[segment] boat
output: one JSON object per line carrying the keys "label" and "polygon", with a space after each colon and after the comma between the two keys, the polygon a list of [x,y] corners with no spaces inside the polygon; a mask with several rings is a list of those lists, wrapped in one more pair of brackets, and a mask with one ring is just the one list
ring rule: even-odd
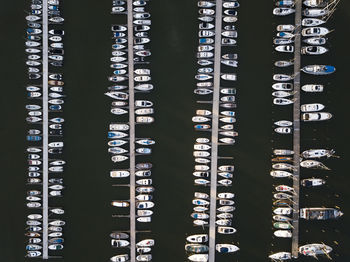
{"label": "boat", "polygon": [[237,34],[238,35],[236,30],[229,30],[227,31],[223,31],[221,34],[222,36],[230,38],[237,38]]}
{"label": "boat", "polygon": [[305,10],[304,8],[303,14],[304,16],[309,17],[321,17],[326,15],[330,12],[329,11],[328,9],[322,9],[314,8],[310,9],[306,8]]}
{"label": "boat", "polygon": [[318,113],[306,113],[302,114],[302,117],[301,117],[303,121],[321,121],[328,120],[332,118],[332,114],[325,112],[320,112]]}
{"label": "boat", "polygon": [[320,111],[324,109],[326,107],[322,104],[318,103],[313,103],[311,104],[305,104],[301,105],[301,111],[304,112],[311,112]]}
{"label": "boat", "polygon": [[226,9],[225,11],[224,9],[224,14],[230,16],[237,16],[238,14],[238,12],[234,10],[230,9]]}
{"label": "boat", "polygon": [[207,16],[205,15],[211,16],[215,14],[215,10],[207,8],[203,8],[205,9],[199,9],[198,13],[201,15]]}
{"label": "boat", "polygon": [[328,157],[328,158],[334,155],[335,151],[334,150],[320,149],[308,149],[310,150],[303,151],[301,155],[305,158],[315,158]]}
{"label": "boat", "polygon": [[136,258],[137,261],[151,261],[152,259],[152,255],[150,254],[141,254],[143,255],[138,255]]}
{"label": "boat", "polygon": [[123,155],[114,155],[116,156],[112,156],[111,159],[113,162],[120,162],[124,161],[128,159],[128,157]]}
{"label": "boat", "polygon": [[232,227],[222,226],[218,226],[217,228],[217,232],[220,234],[232,234],[236,233],[237,230],[236,229]]}
{"label": "boat", "polygon": [[305,179],[301,180],[301,185],[305,187],[314,187],[323,185],[327,182],[325,180],[316,178],[308,178],[310,179]]}
{"label": "boat", "polygon": [[270,175],[273,177],[280,178],[287,177],[291,177],[294,175],[291,173],[286,171],[278,170],[274,170],[270,172]]}
{"label": "boat", "polygon": [[274,38],[273,43],[276,45],[286,45],[294,43],[294,39],[278,38]]}
{"label": "boat", "polygon": [[[291,199],[293,196],[289,194],[285,193],[276,193],[273,195],[275,199]],[[284,213],[274,213],[276,214],[285,215]]]}
{"label": "boat", "polygon": [[136,119],[136,123],[150,123],[154,122],[154,118],[153,117],[145,116],[137,116]]}
{"label": "boat", "polygon": [[272,85],[272,87],[274,90],[281,91],[289,91],[293,90],[293,84],[289,83],[276,83]]}
{"label": "boat", "polygon": [[292,75],[282,74],[274,74],[273,76],[273,80],[278,81],[288,81],[293,80],[293,76]]}
{"label": "boat", "polygon": [[277,31],[281,32],[285,31],[286,32],[290,31],[294,31],[295,27],[294,25],[290,24],[281,24],[277,26],[276,29]]}
{"label": "boat", "polygon": [[273,153],[276,155],[293,155],[294,153],[294,151],[286,149],[276,149],[272,151],[274,152]]}
{"label": "boat", "polygon": [[141,187],[137,187],[136,190],[138,193],[149,193],[154,192],[155,189],[151,186],[145,186]]}
{"label": "boat", "polygon": [[113,262],[127,262],[129,259],[129,255],[127,254],[123,254],[121,255],[117,255],[110,258],[110,261]]}
{"label": "boat", "polygon": [[139,247],[150,247],[154,246],[155,242],[154,239],[146,239],[144,240],[143,240],[137,243],[136,246]]}
{"label": "boat", "polygon": [[204,262],[208,261],[209,254],[208,256],[208,254],[195,254],[190,256],[187,258],[191,261],[196,262]]}
{"label": "boat", "polygon": [[290,260],[292,257],[290,252],[277,252],[279,253],[275,253],[271,255],[269,255],[269,258],[273,260],[274,261],[279,261]]}
{"label": "boat", "polygon": [[153,89],[153,85],[151,84],[142,84],[134,86],[135,89],[141,91],[149,91]]}
{"label": "boat", "polygon": [[304,91],[307,92],[323,92],[324,88],[324,86],[323,85],[313,84],[306,84],[308,85],[304,85],[300,88]]}
{"label": "boat", "polygon": [[213,93],[213,90],[208,89],[204,88],[198,88],[194,90],[194,93],[197,94],[201,95],[205,95]]}
{"label": "boat", "polygon": [[185,251],[193,253],[201,253],[208,252],[209,248],[207,245],[199,244],[186,244],[185,247]]}
{"label": "boat", "polygon": [[62,238],[52,238],[48,240],[49,244],[62,244],[64,241],[64,239]]}
{"label": "boat", "polygon": [[274,64],[275,66],[280,67],[288,67],[294,64],[293,61],[288,60],[290,61],[278,60],[280,61],[276,61]]}
{"label": "boat", "polygon": [[65,247],[61,244],[52,244],[48,246],[48,249],[51,250],[61,250]]}
{"label": "boat", "polygon": [[288,127],[293,125],[293,122],[291,121],[285,120],[282,120],[274,122],[275,125],[282,127]]}
{"label": "boat", "polygon": [[278,127],[274,129],[275,132],[281,134],[291,134],[293,130],[292,128],[288,127]]}
{"label": "boat", "polygon": [[303,39],[303,42],[308,44],[311,45],[324,45],[326,43],[326,39],[322,37],[311,37],[309,38]]}
{"label": "boat", "polygon": [[186,238],[187,241],[191,243],[204,243],[208,241],[208,235],[206,234],[197,234],[195,235],[191,235]]}
{"label": "boat", "polygon": [[41,256],[41,252],[39,251],[28,251],[27,254],[28,257],[37,257]]}
{"label": "boat", "polygon": [[223,80],[234,81],[238,80],[237,79],[236,74],[222,74],[221,77]]}
{"label": "boat", "polygon": [[194,197],[204,199],[209,199],[209,195],[205,193],[199,192],[195,192],[194,195]]}
{"label": "boat", "polygon": [[222,206],[218,208],[217,207],[217,211],[224,213],[231,212],[235,210],[235,207],[231,206]]}
{"label": "boat", "polygon": [[292,187],[285,185],[279,185],[275,187],[275,190],[279,192],[292,192],[294,191],[293,187]]}
{"label": "boat", "polygon": [[335,70],[336,70],[334,66],[324,65],[310,65],[303,67],[301,70],[305,73],[315,75],[327,75],[335,72]]}
{"label": "boat", "polygon": [[195,213],[197,212],[191,214],[191,216],[192,218],[197,219],[208,219],[209,217],[209,215],[205,213]]}
{"label": "boat", "polygon": [[127,124],[110,124],[109,126],[109,130],[114,131],[124,131],[129,130],[129,125]]}
{"label": "boat", "polygon": [[331,32],[326,28],[324,27],[310,27],[302,30],[301,33],[303,37],[319,37],[327,35],[327,34]]}
{"label": "boat", "polygon": [[220,253],[231,253],[236,252],[240,249],[235,245],[231,244],[216,244],[215,249]]}
{"label": "boat", "polygon": [[315,55],[320,55],[325,53],[328,52],[328,49],[324,47],[320,46],[306,46],[301,48],[301,52],[302,54]]}
{"label": "boat", "polygon": [[279,45],[275,47],[275,50],[279,52],[292,53],[294,52],[294,46],[290,45]]}
{"label": "boat", "polygon": [[[221,43],[223,46],[228,45],[226,46],[231,46],[236,45],[237,41],[235,39],[229,38],[223,38],[221,39]],[[227,27],[226,25],[225,28]],[[229,30],[228,28],[227,30]]]}
{"label": "boat", "polygon": [[274,228],[279,229],[285,229],[283,230],[287,229],[290,230],[288,229],[292,229],[292,225],[288,222],[277,222],[273,223]]}
{"label": "boat", "polygon": [[328,255],[332,250],[332,248],[324,244],[314,243],[315,244],[310,244],[304,245],[299,247],[299,253],[303,255],[308,256],[317,257],[317,255],[322,255],[326,254]]}
{"label": "boat", "polygon": [[108,132],[108,138],[123,138],[128,136],[128,134],[123,132],[117,131],[112,131]]}
{"label": "boat", "polygon": [[273,218],[275,221],[282,222],[292,221],[293,219],[286,216],[278,215],[274,215]]}
{"label": "boat", "polygon": [[308,7],[326,7],[327,3],[328,5],[328,0],[304,0],[303,3],[305,5]]}
{"label": "boat", "polygon": [[212,147],[210,145],[204,144],[194,144],[194,149],[197,150],[208,150]]}
{"label": "boat", "polygon": [[302,218],[306,220],[321,220],[336,219],[342,216],[343,214],[340,210],[335,208],[315,207],[316,208],[301,208],[300,211],[300,218]]}
{"label": "boat", "polygon": [[294,103],[294,101],[290,99],[284,98],[274,98],[273,101],[274,104],[277,105],[289,105]]}
{"label": "boat", "polygon": [[128,152],[128,151],[122,148],[118,147],[110,147],[112,148],[108,148],[108,152],[114,154],[123,154]]}
{"label": "boat", "polygon": [[136,140],[136,143],[142,145],[151,145],[155,144],[155,141],[150,139],[139,139],[141,140]]}
{"label": "boat", "polygon": [[277,37],[286,39],[290,39],[294,38],[295,35],[289,32],[278,32],[276,35]]}
{"label": "boat", "polygon": [[209,181],[205,179],[195,179],[194,182],[195,184],[200,185],[206,185],[210,184],[210,181]]}
{"label": "boat", "polygon": [[125,247],[129,246],[130,243],[128,242],[130,241],[118,239],[111,239],[111,246],[114,247]]}
{"label": "boat", "polygon": [[154,113],[154,109],[152,108],[139,108],[141,109],[136,109],[135,112],[136,115],[145,115],[152,114]]}
{"label": "boat", "polygon": [[237,21],[238,19],[238,17],[236,16],[224,16],[223,19],[224,22],[229,23],[233,23]]}
{"label": "boat", "polygon": [[291,14],[295,12],[295,9],[291,8],[284,8],[278,7],[273,9],[273,14],[277,16],[286,16]]}
{"label": "boat", "polygon": [[321,20],[323,19],[313,18],[306,18],[302,19],[302,26],[311,27],[312,25],[312,27],[321,25],[325,23],[327,21]]}

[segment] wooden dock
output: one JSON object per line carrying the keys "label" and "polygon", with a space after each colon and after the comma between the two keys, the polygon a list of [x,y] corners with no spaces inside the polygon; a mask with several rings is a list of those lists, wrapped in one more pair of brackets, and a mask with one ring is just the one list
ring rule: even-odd
{"label": "wooden dock", "polygon": [[215,262],[215,250],[216,228],[216,212],[217,190],[217,181],[218,159],[218,136],[219,114],[220,90],[221,61],[221,42],[222,20],[222,0],[216,0],[215,35],[214,63],[213,92],[212,118],[211,151],[211,162],[210,185],[210,210],[209,233],[209,262]]}
{"label": "wooden dock", "polygon": [[299,204],[300,182],[300,95],[301,97],[300,88],[300,83],[301,49],[301,30],[302,8],[302,1],[296,1],[295,6],[295,31],[294,72],[294,98],[295,100],[293,106],[293,125],[294,129],[293,138],[293,146],[294,156],[293,163],[295,168],[293,172],[293,186],[294,190],[293,203],[293,220],[292,224],[293,228],[292,233],[292,258],[298,258],[299,236]]}
{"label": "wooden dock", "polygon": [[43,111],[42,132],[43,139],[42,160],[42,171],[43,180],[42,187],[42,217],[43,215],[42,224],[43,231],[42,234],[42,259],[49,259],[48,252],[48,191],[48,0],[43,0],[42,3],[42,107]]}
{"label": "wooden dock", "polygon": [[130,125],[129,134],[129,147],[130,157],[129,155],[130,163],[130,262],[136,262],[136,223],[135,184],[135,109],[134,86],[134,67],[133,30],[133,0],[127,0],[127,12],[128,46],[128,62],[129,100],[129,127]]}

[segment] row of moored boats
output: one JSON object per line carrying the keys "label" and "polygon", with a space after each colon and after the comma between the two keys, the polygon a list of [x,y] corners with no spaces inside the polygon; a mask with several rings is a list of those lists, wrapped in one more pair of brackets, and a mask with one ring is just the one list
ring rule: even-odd
{"label": "row of moored boats", "polygon": [[[116,254],[109,259],[113,262],[124,262],[132,259],[129,250],[133,247],[131,242],[133,238],[139,239],[139,233],[135,235],[140,224],[149,224],[152,220],[154,203],[152,194],[155,189],[152,184],[152,162],[138,162],[137,159],[145,159],[151,155],[155,141],[149,138],[142,138],[145,134],[139,134],[135,127],[141,124],[149,124],[154,122],[154,113],[153,102],[145,99],[153,89],[151,81],[151,72],[148,65],[151,52],[149,48],[151,23],[148,7],[148,1],[138,0],[140,1],[132,1],[132,24],[113,24],[111,28],[113,41],[110,62],[112,73],[108,78],[110,85],[105,95],[112,99],[111,112],[115,116],[115,121],[109,124],[108,139],[108,152],[114,165],[110,173],[110,177],[118,180],[118,185],[130,185],[130,191],[126,195],[125,200],[111,200],[111,205],[116,208],[113,217],[118,220],[124,217],[135,220],[128,229],[120,228],[110,234],[112,247],[118,249]],[[136,261],[152,261],[152,251],[155,241],[147,238],[137,242],[135,247]],[[111,15],[116,15],[126,21],[130,19],[127,1],[113,0]],[[134,199],[132,199],[131,191],[135,193]],[[136,224],[135,229],[130,228],[132,224]],[[124,187],[118,187],[119,192],[125,192],[119,190]],[[131,212],[135,212],[135,216],[131,216]]]}
{"label": "row of moored boats", "polygon": [[[300,219],[309,220],[320,220],[337,219],[344,214],[337,208],[317,207],[306,207],[296,211],[293,209],[295,190],[293,186],[294,172],[300,169],[300,176],[303,176],[306,169],[331,170],[318,159],[335,157],[335,150],[322,148],[308,149],[300,153],[300,163],[295,163],[294,155],[299,153],[289,149],[275,149],[273,152],[271,176],[283,182],[274,187],[273,218],[274,235],[280,243],[284,239],[292,239],[293,235],[299,232],[293,232],[293,213],[298,211]],[[332,14],[331,9],[335,7],[338,1],[314,0],[307,0],[302,3],[307,7],[303,11],[301,34],[302,45],[300,50],[302,62],[304,56],[316,57],[327,53],[329,49],[324,46],[327,42],[326,35],[332,31],[324,26],[328,19],[328,15]],[[294,24],[278,24],[277,29],[277,36],[274,40],[275,49],[280,57],[289,58],[285,60],[279,60],[274,63],[276,70],[292,68],[294,63],[292,55],[296,51],[294,47],[294,40],[297,33]],[[320,93],[324,91],[323,83],[307,83],[316,78],[309,75],[319,76],[331,74],[336,71],[333,66],[315,64],[302,67],[301,71],[305,73],[301,75],[301,82],[306,82],[301,88],[302,100],[313,100],[314,94]],[[273,105],[287,105],[295,103],[293,84],[294,77],[293,72],[287,74],[283,73],[275,73],[272,80],[276,81],[273,85]],[[326,107],[320,103],[312,102],[300,105],[301,119],[306,122],[328,120],[333,116],[329,113],[321,111]],[[303,245],[299,247],[299,253],[303,255],[308,256],[328,255],[333,249],[322,242]],[[301,188],[300,193],[321,187],[327,182],[323,177],[302,177],[300,181]],[[277,16],[283,16],[294,13],[294,1],[275,1],[276,7],[273,12]],[[276,120],[274,131],[279,134],[293,134],[294,120]],[[292,253],[283,251],[268,256],[275,261],[287,260],[292,258]],[[288,17],[280,20],[288,21]]]}
{"label": "row of moored boats", "polygon": [[[61,207],[61,198],[64,187],[62,178],[65,162],[61,157],[63,149],[63,125],[64,120],[61,116],[64,102],[63,83],[63,74],[59,70],[63,65],[63,33],[62,26],[64,19],[61,15],[60,4],[59,0],[48,0],[48,21],[43,21],[43,0],[31,0],[30,11],[26,17],[27,27],[26,31],[25,50],[27,55],[26,64],[28,68],[29,83],[26,88],[28,100],[26,107],[28,115],[26,119],[30,129],[26,138],[28,145],[27,149],[28,159],[28,174],[27,183],[28,187],[26,199],[29,211],[27,215],[26,230],[27,243],[26,247],[27,257],[42,257],[44,252],[44,241],[47,241],[46,245],[49,251],[49,255],[54,255],[54,251],[63,250],[63,227],[66,223],[61,218],[64,211]],[[48,91],[44,92],[43,77],[43,55],[48,55],[48,71],[56,73],[48,73]],[[48,190],[48,217],[44,225],[44,214],[46,209],[43,205],[44,199],[43,190]],[[43,172],[46,168],[48,173],[48,183],[44,184]],[[48,112],[48,126],[44,127],[43,119],[46,112]],[[44,148],[44,135],[48,135],[48,148]],[[43,32],[43,22],[48,22],[48,32]],[[44,226],[47,227],[48,238],[43,239]],[[44,167],[44,153],[48,159],[48,166]],[[44,43],[43,34],[48,34],[48,43]],[[48,46],[48,54],[44,54],[44,44]],[[48,129],[47,134],[43,133],[45,128]],[[47,101],[43,96],[47,93]],[[49,188],[44,189],[45,185]]]}

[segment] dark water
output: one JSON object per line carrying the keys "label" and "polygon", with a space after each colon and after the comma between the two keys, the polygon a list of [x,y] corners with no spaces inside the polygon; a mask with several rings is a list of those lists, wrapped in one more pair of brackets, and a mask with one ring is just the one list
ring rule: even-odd
{"label": "dark water", "polygon": [[[126,197],[122,188],[112,188],[108,172],[113,166],[106,151],[106,132],[109,122],[114,119],[109,112],[109,99],[103,95],[108,85],[105,77],[109,74],[110,34],[110,24],[122,21],[109,15],[110,1],[64,1],[65,29],[67,33],[65,40],[66,61],[64,69],[67,97],[64,114],[66,121],[64,159],[68,161],[65,176],[66,189],[63,201],[66,212],[64,261],[105,261],[116,252],[110,248],[108,234],[111,230],[128,227],[125,222],[110,218],[114,211],[110,206],[110,200]],[[183,249],[185,236],[194,231],[189,215],[192,209],[191,200],[194,192],[192,172],[193,166],[192,148],[195,136],[190,118],[196,108],[194,95],[195,53],[197,42],[197,1],[179,0],[152,0],[150,4],[152,16],[152,69],[155,91],[150,96],[155,103],[156,123],[151,127],[139,129],[139,135],[151,136],[158,142],[150,159],[155,164],[154,175],[156,206],[151,225],[152,235],[157,242],[153,252],[154,261],[185,261],[185,255]],[[271,42],[274,28],[279,20],[271,16],[272,1],[242,1],[239,11],[239,79],[237,83],[239,107],[237,128],[240,134],[237,145],[227,152],[234,156],[236,168],[233,190],[236,194],[237,209],[233,222],[238,231],[230,240],[238,244],[242,250],[234,256],[220,257],[220,261],[268,261],[267,256],[270,252],[290,249],[290,241],[274,239],[271,220],[272,186],[275,182],[269,177],[271,146],[285,146],[291,143],[288,138],[282,139],[272,134],[272,122],[283,117],[291,117],[291,109],[279,110],[271,105],[272,60],[275,56]],[[344,0],[327,26],[336,29],[329,37],[331,52],[318,59],[304,59],[303,63],[318,61],[335,65],[338,72],[325,80],[326,92],[321,95],[303,95],[303,102],[318,101],[327,105],[327,109],[336,116],[328,124],[320,123],[302,126],[302,149],[316,146],[334,148],[341,159],[332,159],[324,161],[333,171],[312,171],[304,174],[326,177],[328,185],[321,189],[303,191],[301,205],[340,206],[346,215],[338,221],[308,223],[302,222],[300,226],[300,240],[301,244],[324,241],[335,249],[332,255],[334,261],[346,262],[350,260],[349,192],[348,187],[349,181],[347,159],[349,152],[348,98],[350,94],[347,81],[349,51],[346,37],[349,33],[350,3]],[[25,24],[23,10],[29,7],[24,1],[2,1],[3,12],[0,18],[2,31],[1,54],[2,95],[1,104],[3,119],[0,132],[3,139],[1,151],[2,202],[0,250],[0,262],[24,262],[25,192],[26,167],[25,142],[25,95],[24,86],[27,82],[25,76],[23,39]],[[303,81],[315,81],[319,79],[303,77]],[[313,261],[303,257],[300,261]]]}

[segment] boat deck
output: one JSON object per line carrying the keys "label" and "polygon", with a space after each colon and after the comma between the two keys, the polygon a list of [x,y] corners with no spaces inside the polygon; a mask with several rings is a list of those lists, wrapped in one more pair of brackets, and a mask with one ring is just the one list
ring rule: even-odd
{"label": "boat deck", "polygon": [[43,119],[42,123],[43,145],[42,153],[43,165],[43,169],[42,200],[42,212],[43,218],[42,223],[43,227],[42,238],[43,243],[42,250],[42,259],[49,259],[48,252],[48,192],[48,0],[43,0],[42,3],[42,55],[43,58],[42,63],[42,73],[43,71],[42,80],[42,97]]}
{"label": "boat deck", "polygon": [[217,0],[216,2],[215,33],[214,74],[213,83],[214,81],[213,92],[212,119],[212,128],[211,141],[212,145],[211,154],[211,163],[210,186],[210,210],[209,233],[209,262],[215,262],[215,250],[216,228],[216,212],[217,190],[218,151],[218,134],[219,110],[220,94],[221,52],[221,42],[222,20],[222,0]]}
{"label": "boat deck", "polygon": [[295,35],[294,68],[294,98],[295,100],[293,106],[293,124],[294,128],[293,139],[293,148],[294,154],[293,163],[295,168],[293,172],[294,176],[293,181],[294,194],[293,199],[293,220],[292,224],[293,228],[292,233],[292,258],[298,258],[299,236],[299,205],[300,183],[300,95],[300,82],[301,46],[301,30],[302,8],[302,1],[296,1],[295,6]]}
{"label": "boat deck", "polygon": [[129,97],[129,124],[130,128],[129,133],[130,141],[129,139],[130,165],[130,262],[136,262],[136,213],[135,192],[135,114],[134,81],[134,67],[133,32],[133,9],[132,0],[127,0],[127,12],[128,46],[128,65]]}

